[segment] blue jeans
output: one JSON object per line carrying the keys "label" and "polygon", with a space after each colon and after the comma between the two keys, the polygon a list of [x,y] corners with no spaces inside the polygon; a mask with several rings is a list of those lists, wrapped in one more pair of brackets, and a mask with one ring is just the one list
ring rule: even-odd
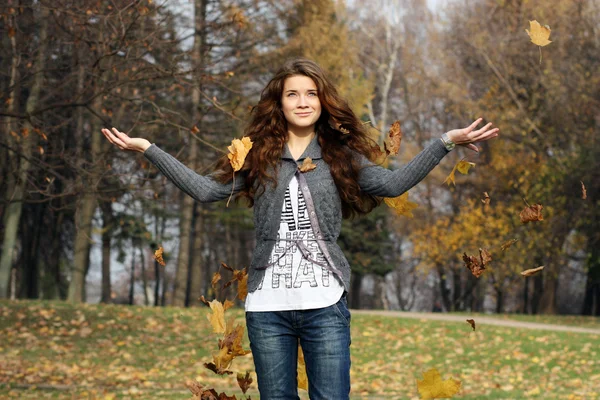
{"label": "blue jeans", "polygon": [[258,386],[261,400],[299,400],[297,385],[297,370],[298,340],[304,354],[308,380],[309,396],[311,400],[340,400],[349,399],[350,387],[350,325],[351,315],[347,307],[346,296],[342,297],[336,304],[324,308],[304,310],[257,312],[246,312],[246,323],[258,381]]}

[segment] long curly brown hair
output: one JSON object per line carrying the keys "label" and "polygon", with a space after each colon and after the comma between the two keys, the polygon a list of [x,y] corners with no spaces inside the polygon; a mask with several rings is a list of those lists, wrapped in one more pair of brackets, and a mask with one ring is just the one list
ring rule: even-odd
{"label": "long curly brown hair", "polygon": [[[342,212],[344,218],[365,214],[369,212],[380,203],[381,199],[361,191],[357,181],[360,168],[358,161],[350,152],[361,153],[370,160],[376,160],[379,147],[368,135],[367,130],[335,88],[318,64],[308,59],[295,59],[284,64],[262,91],[258,104],[252,108],[250,121],[243,134],[253,141],[253,146],[246,159],[241,171],[246,175],[244,189],[238,194],[248,199],[250,207],[254,202],[254,197],[263,192],[267,182],[277,185],[276,176],[269,175],[268,170],[276,172],[288,138],[287,122],[282,111],[281,99],[285,80],[293,75],[303,75],[312,79],[315,83],[322,110],[320,117],[315,125],[323,160],[328,164],[342,202]],[[218,162],[216,176],[219,181],[225,183],[232,180],[232,168],[226,155]],[[338,122],[331,126],[330,121]]]}

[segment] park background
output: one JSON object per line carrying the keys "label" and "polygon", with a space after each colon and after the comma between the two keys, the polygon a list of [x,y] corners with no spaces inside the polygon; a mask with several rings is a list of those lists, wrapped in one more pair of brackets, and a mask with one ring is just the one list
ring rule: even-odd
{"label": "park background", "polygon": [[[4,331],[11,338],[0,351],[10,361],[20,359],[14,371],[27,371],[26,358],[11,358],[13,347],[32,342],[30,336],[10,336],[11,329],[42,328],[54,313],[93,315],[127,325],[126,320],[157,307],[144,329],[157,333],[170,324],[196,324],[193,312],[206,313],[199,297],[235,299],[233,286],[225,290],[211,287],[212,274],[220,270],[226,282],[230,277],[221,262],[238,269],[248,266],[254,242],[251,211],[242,203],[199,204],[173,187],[141,154],[123,153],[106,141],[99,130],[112,127],[152,141],[199,173],[208,174],[234,138],[241,138],[249,111],[275,70],[290,57],[308,57],[321,64],[381,145],[393,121],[400,120],[403,136],[400,153],[384,162],[397,169],[445,131],[465,126],[480,115],[501,129],[501,137],[482,144],[478,154],[462,149],[453,152],[421,183],[410,191],[409,200],[417,204],[412,217],[398,216],[384,203],[368,216],[345,222],[339,242],[352,265],[350,308],[445,312],[548,315],[565,314],[597,316],[568,320],[568,324],[596,325],[600,310],[600,218],[598,214],[600,102],[600,4],[595,0],[544,1],[510,0],[429,1],[419,0],[159,0],[119,1],[5,0],[0,7],[0,232],[0,299]],[[586,394],[600,392],[600,375],[585,341],[570,337],[576,347],[557,356],[573,358],[581,354],[594,379],[572,384]],[[445,350],[422,361],[423,352],[454,332],[440,326],[440,334],[416,333],[416,360],[409,359],[420,366],[438,362]],[[477,255],[479,248],[489,249],[494,259],[478,279],[465,267],[462,254]],[[549,26],[551,43],[540,48],[527,35],[532,19]],[[543,204],[543,220],[523,224],[518,215],[527,205]],[[467,175],[456,174],[454,186],[443,183],[461,158],[476,164]],[[389,327],[378,319],[364,324],[407,333],[416,330]],[[98,302],[137,305],[129,308],[96,309]],[[533,353],[514,349],[507,357],[530,359]],[[162,245],[166,267],[158,264],[152,254]],[[545,270],[529,278],[519,272],[543,265]],[[375,351],[365,355],[365,365],[384,355]],[[175,355],[179,336],[166,336]],[[581,379],[587,372],[577,369],[567,379]],[[472,348],[480,355],[490,350],[480,343]],[[45,353],[36,347],[30,349],[32,360]],[[54,349],[48,354],[69,354],[70,349]],[[138,360],[136,352],[128,350],[129,359]],[[359,334],[368,332],[356,321]],[[524,333],[523,343],[534,341]],[[512,387],[523,395],[528,389]],[[173,360],[166,352],[165,365]]]}

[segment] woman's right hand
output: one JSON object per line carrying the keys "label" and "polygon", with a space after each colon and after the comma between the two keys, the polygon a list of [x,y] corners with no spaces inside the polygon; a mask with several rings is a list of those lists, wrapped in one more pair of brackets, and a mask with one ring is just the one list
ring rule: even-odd
{"label": "woman's right hand", "polygon": [[111,130],[103,128],[102,132],[107,139],[122,150],[129,151],[134,151],[144,153],[151,144],[148,140],[141,138],[131,138],[126,134],[117,130],[114,126]]}

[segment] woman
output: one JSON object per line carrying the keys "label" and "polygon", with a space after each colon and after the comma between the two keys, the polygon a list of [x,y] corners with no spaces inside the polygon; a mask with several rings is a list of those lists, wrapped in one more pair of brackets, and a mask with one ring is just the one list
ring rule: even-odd
{"label": "woman", "polygon": [[[145,139],[130,137],[114,128],[102,130],[107,139],[121,149],[142,152],[157,168],[183,191],[202,203],[228,198],[232,191],[246,197],[254,208],[256,245],[249,270],[248,293],[245,306],[247,327],[257,375],[261,399],[298,399],[296,374],[298,342],[303,349],[311,399],[348,399],[350,390],[350,313],[345,299],[350,286],[350,266],[337,244],[342,218],[367,213],[380,203],[380,197],[396,197],[420,182],[456,144],[478,151],[475,143],[498,136],[498,130],[489,123],[476,131],[480,118],[466,128],[448,131],[432,143],[400,170],[390,171],[373,163],[376,151],[364,127],[316,63],[301,58],[285,64],[263,90],[258,104],[252,110],[250,123],[244,133],[254,142],[237,179],[232,183],[232,169],[226,156],[220,161],[216,173],[210,176],[200,176]],[[303,162],[308,168],[299,169]]]}

